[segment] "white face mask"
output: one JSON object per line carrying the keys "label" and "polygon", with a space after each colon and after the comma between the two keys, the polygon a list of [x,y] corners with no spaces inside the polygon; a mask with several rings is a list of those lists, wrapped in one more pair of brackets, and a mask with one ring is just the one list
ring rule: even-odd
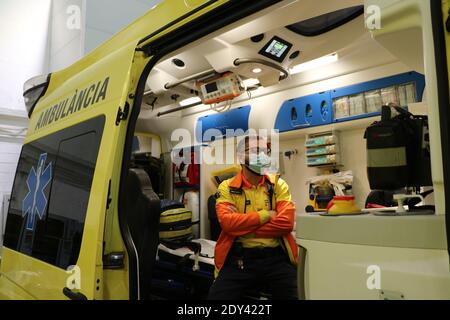
{"label": "white face mask", "polygon": [[247,164],[246,165],[248,169],[255,173],[259,175],[263,175],[267,173],[269,170],[271,165],[271,161],[270,157],[263,152],[258,153],[260,154],[250,154],[249,159],[249,163]]}

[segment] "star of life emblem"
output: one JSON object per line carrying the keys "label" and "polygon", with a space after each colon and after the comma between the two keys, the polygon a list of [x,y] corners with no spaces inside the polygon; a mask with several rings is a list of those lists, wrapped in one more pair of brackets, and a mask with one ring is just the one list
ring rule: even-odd
{"label": "star of life emblem", "polygon": [[22,215],[23,217],[27,216],[26,227],[27,230],[34,231],[36,216],[41,220],[43,219],[48,200],[45,195],[44,190],[51,180],[52,176],[52,164],[50,163],[45,167],[47,157],[46,153],[40,155],[37,168],[32,167],[28,175],[27,180],[28,192],[23,201],[22,210]]}

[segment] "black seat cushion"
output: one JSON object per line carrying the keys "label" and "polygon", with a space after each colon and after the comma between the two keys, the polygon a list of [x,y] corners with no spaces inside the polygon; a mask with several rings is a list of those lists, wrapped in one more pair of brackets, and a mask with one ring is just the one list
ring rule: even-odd
{"label": "black seat cushion", "polygon": [[129,229],[138,255],[139,277],[139,286],[141,299],[149,299],[150,297],[152,275],[159,241],[160,200],[158,196],[154,191],[148,174],[142,169],[130,169],[127,179],[127,201],[126,205],[127,211]]}
{"label": "black seat cushion", "polygon": [[208,198],[208,216],[210,224],[211,240],[216,241],[217,241],[219,237],[222,230],[217,216],[216,207],[216,197],[217,196],[213,195]]}

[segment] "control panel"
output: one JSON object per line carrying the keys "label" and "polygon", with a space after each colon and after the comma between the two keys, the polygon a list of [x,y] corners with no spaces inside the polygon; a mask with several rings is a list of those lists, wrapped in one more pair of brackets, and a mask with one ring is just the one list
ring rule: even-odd
{"label": "control panel", "polygon": [[236,75],[230,72],[226,72],[228,73],[223,74],[218,78],[216,78],[207,82],[197,82],[197,86],[201,94],[203,104],[214,104],[222,102],[231,100],[239,96],[243,93],[243,89],[241,88],[239,79]]}

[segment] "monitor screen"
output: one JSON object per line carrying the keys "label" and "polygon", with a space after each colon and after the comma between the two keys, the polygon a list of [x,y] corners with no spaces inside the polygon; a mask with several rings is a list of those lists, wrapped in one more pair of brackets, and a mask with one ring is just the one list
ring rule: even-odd
{"label": "monitor screen", "polygon": [[213,83],[206,84],[205,87],[207,93],[209,93],[213,92],[218,91],[218,87],[216,82],[211,82]]}
{"label": "monitor screen", "polygon": [[283,62],[291,48],[292,48],[292,44],[280,38],[275,36],[263,47],[259,53],[260,54],[267,57],[279,62]]}

